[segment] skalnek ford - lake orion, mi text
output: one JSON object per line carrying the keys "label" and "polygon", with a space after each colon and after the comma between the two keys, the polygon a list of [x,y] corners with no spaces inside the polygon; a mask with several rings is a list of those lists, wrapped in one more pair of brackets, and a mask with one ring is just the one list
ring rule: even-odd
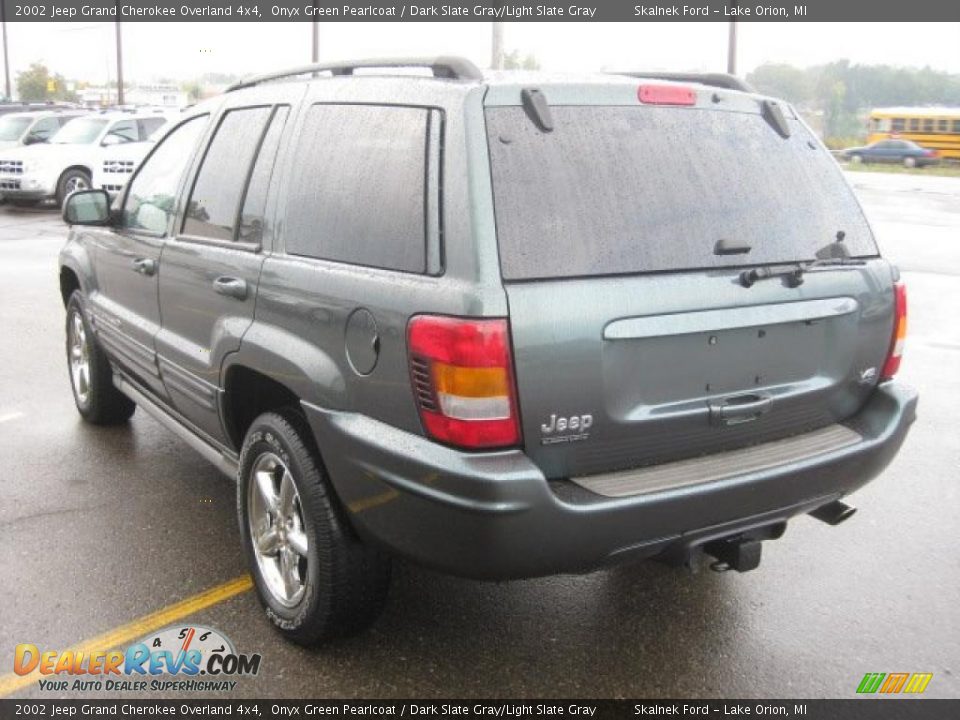
{"label": "skalnek ford - lake orion, mi text", "polygon": [[794,17],[805,17],[807,13],[807,5],[780,6],[765,5],[745,6],[726,6],[722,8],[712,8],[707,5],[634,5],[634,15],[640,17],[718,17],[741,18],[779,17],[783,18]]}

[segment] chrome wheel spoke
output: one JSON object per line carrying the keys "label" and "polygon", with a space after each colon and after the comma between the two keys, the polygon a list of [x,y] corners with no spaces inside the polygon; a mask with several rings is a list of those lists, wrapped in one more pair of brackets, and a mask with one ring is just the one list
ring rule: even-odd
{"label": "chrome wheel spoke", "polygon": [[301,529],[297,528],[287,532],[287,540],[291,548],[300,556],[306,558],[308,550],[308,542],[306,534]]}
{"label": "chrome wheel spoke", "polygon": [[284,470],[280,485],[279,502],[278,510],[283,517],[290,517],[294,510],[294,501],[297,496],[292,477],[288,470]]}
{"label": "chrome wheel spoke", "polygon": [[291,549],[285,547],[280,553],[280,567],[285,597],[289,600],[296,596],[300,588],[300,580],[298,570],[297,556]]}
{"label": "chrome wheel spoke", "polygon": [[261,470],[255,473],[255,480],[258,493],[266,511],[270,513],[276,513],[278,509],[278,497],[274,485],[273,474],[267,470]]}

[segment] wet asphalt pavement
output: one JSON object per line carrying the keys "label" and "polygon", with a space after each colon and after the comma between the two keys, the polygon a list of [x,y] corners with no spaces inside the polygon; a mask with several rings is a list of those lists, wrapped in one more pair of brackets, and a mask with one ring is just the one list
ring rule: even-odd
{"label": "wet asphalt pavement", "polygon": [[[926,696],[960,698],[960,561],[957,550],[960,481],[960,179],[859,173],[851,175],[886,255],[901,265],[910,292],[910,336],[900,377],[921,390],[919,417],[900,455],[882,476],[850,499],[860,510],[848,523],[832,529],[806,516],[793,522],[782,540],[765,544],[762,566],[749,574],[688,573],[649,562],[577,576],[498,584],[459,580],[400,563],[386,612],[364,635],[310,651],[287,644],[272,631],[250,591],[182,620],[220,629],[244,652],[264,655],[259,676],[241,681],[231,697],[738,697],[851,697],[865,672],[933,672]],[[245,573],[236,526],[234,485],[141,410],[127,427],[104,429],[82,425],[73,407],[63,350],[63,311],[57,287],[56,255],[66,232],[56,212],[18,210],[0,206],[0,664],[0,677],[12,671],[14,644],[28,642],[59,650]],[[72,693],[45,693],[33,686],[17,691],[16,696],[75,697]]]}

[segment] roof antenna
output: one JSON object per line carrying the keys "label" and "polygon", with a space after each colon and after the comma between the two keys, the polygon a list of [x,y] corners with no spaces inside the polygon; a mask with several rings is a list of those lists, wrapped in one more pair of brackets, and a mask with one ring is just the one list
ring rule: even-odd
{"label": "roof antenna", "polygon": [[554,128],[552,116],[549,105],[544,94],[539,89],[533,88],[526,88],[521,91],[521,99],[524,110],[528,116],[541,131],[548,132],[552,132]]}

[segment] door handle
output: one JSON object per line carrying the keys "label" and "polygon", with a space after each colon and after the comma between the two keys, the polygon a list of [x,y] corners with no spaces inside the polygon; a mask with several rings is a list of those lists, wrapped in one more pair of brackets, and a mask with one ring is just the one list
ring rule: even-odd
{"label": "door handle", "polygon": [[156,261],[149,258],[137,258],[132,263],[132,269],[138,273],[147,276],[151,276],[155,274],[156,270]]}
{"label": "door handle", "polygon": [[247,284],[245,280],[233,277],[226,276],[222,276],[214,279],[213,286],[216,293],[242,300],[246,299],[247,295]]}
{"label": "door handle", "polygon": [[708,402],[710,422],[714,426],[725,425],[733,425],[753,421],[757,419],[762,415],[770,411],[773,405],[773,397],[767,394],[757,393],[744,394]]}

